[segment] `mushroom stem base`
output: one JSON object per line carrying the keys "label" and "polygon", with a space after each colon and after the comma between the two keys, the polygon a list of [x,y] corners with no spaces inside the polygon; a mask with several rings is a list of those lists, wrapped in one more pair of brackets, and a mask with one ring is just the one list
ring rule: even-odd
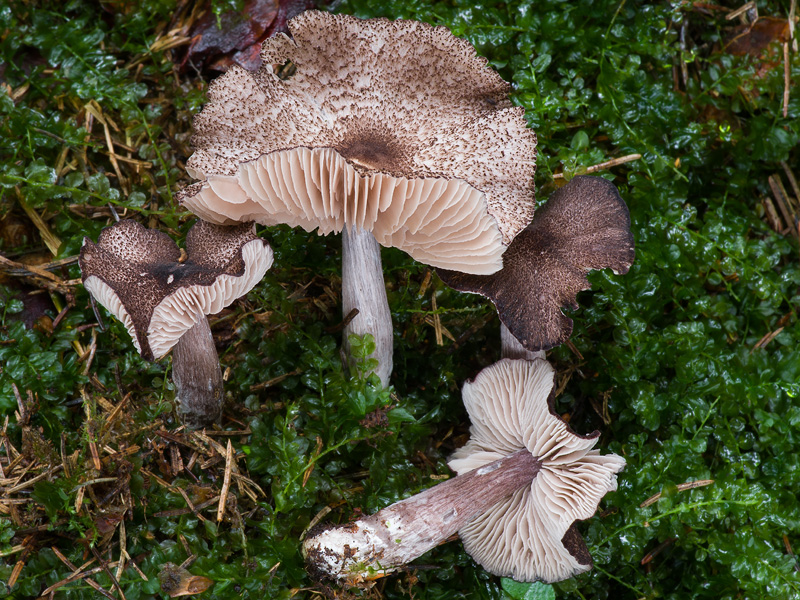
{"label": "mushroom stem base", "polygon": [[413,560],[444,541],[472,520],[498,502],[531,483],[541,468],[541,462],[526,450],[521,450],[499,460],[451,479],[348,525],[326,530],[306,539],[303,544],[310,572],[314,575],[356,585],[382,576]]}
{"label": "mushroom stem base", "polygon": [[351,229],[345,228],[342,233],[342,295],[344,315],[348,315],[355,307],[359,313],[345,326],[343,334],[343,351],[346,362],[353,368],[358,368],[357,359],[353,355],[349,339],[352,334],[361,335],[372,334],[376,348],[369,358],[377,359],[378,365],[374,371],[380,379],[383,386],[387,387],[393,366],[393,330],[381,263],[380,246],[371,232],[355,227]]}
{"label": "mushroom stem base", "polygon": [[203,316],[198,322],[183,335],[173,349],[173,377],[176,387],[177,412],[182,422],[190,429],[201,429],[219,421],[222,412],[223,396],[223,380],[217,353],[207,318]]}

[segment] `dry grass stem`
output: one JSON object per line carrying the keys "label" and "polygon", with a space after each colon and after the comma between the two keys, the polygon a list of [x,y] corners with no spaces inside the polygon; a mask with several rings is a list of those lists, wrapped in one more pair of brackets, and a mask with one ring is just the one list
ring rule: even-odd
{"label": "dry grass stem", "polygon": [[[707,486],[713,484],[714,480],[708,479],[710,480],[699,480],[683,483],[676,486],[679,492],[697,488]],[[662,493],[659,492],[646,500],[639,505],[639,508],[644,508],[657,502],[662,497]]]}
{"label": "dry grass stem", "polygon": [[[298,375],[302,373],[302,370],[298,368],[292,371],[263,382],[256,384],[250,385],[250,391],[256,391],[264,389],[272,386],[292,376]],[[342,328],[347,325],[343,320],[342,324]]]}
{"label": "dry grass stem", "polygon": [[[588,174],[604,170],[642,158],[642,154],[635,153],[600,163],[586,168],[586,169],[582,174]],[[554,179],[564,178],[564,173],[557,173],[553,175]]]}
{"label": "dry grass stem", "polygon": [[218,523],[223,520],[227,498],[229,492],[231,476],[231,472],[233,468],[233,447],[229,438],[225,454],[226,459],[226,463],[223,482],[216,519]]}

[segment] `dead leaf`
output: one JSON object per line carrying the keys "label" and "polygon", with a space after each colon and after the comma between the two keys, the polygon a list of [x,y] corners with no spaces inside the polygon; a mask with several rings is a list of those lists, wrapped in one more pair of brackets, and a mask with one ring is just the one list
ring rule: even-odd
{"label": "dead leaf", "polygon": [[732,55],[743,55],[748,54],[755,57],[760,57],[772,42],[785,42],[789,40],[789,20],[770,17],[762,17],[750,26],[743,26],[735,28],[729,38],[725,49]]}
{"label": "dead leaf", "polygon": [[217,16],[211,11],[207,11],[194,25],[190,31],[191,44],[181,65],[183,69],[188,62],[199,69],[208,68],[220,71],[226,70],[233,64],[238,64],[244,68],[252,70],[258,69],[260,45],[267,36],[267,31],[279,13],[279,0],[247,0],[241,12],[227,12],[220,15],[218,28]]}

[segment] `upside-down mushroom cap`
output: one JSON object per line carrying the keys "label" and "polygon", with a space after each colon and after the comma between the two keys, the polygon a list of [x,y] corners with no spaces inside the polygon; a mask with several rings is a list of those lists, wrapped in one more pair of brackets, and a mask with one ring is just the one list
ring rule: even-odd
{"label": "upside-down mushroom cap", "polygon": [[480,372],[473,382],[464,384],[462,395],[472,423],[470,442],[455,452],[448,465],[460,475],[525,448],[542,463],[532,483],[496,505],[460,530],[459,534],[468,553],[489,572],[521,581],[560,581],[589,570],[592,564],[588,549],[574,526],[575,521],[591,518],[604,494],[617,488],[616,475],[625,465],[625,460],[614,454],[602,455],[594,448],[599,432],[584,436],[576,434],[559,418],[551,412],[550,403],[554,380],[554,369],[544,360],[529,361],[504,359]]}
{"label": "upside-down mushroom cap", "polygon": [[252,222],[230,227],[199,221],[188,231],[186,242],[187,261],[180,262],[181,253],[174,241],[163,232],[147,229],[133,220],[122,220],[102,231],[96,244],[85,237],[79,260],[84,284],[93,297],[125,325],[137,349],[147,359],[158,359],[165,355],[192,326],[207,315],[216,313],[252,289],[272,264],[273,254],[268,244],[256,235]]}
{"label": "upside-down mushroom cap", "polygon": [[496,306],[500,319],[525,348],[532,351],[547,350],[567,341],[572,333],[573,321],[562,312],[562,308],[578,309],[576,294],[591,287],[586,276],[590,270],[609,268],[616,274],[625,274],[634,260],[634,240],[631,232],[629,211],[614,185],[601,177],[578,176],[552,194],[548,201],[538,209],[532,223],[515,238],[503,257],[503,269],[489,276],[479,276],[446,270],[436,270],[445,283],[460,291],[477,293],[489,298]]}
{"label": "upside-down mushroom cap", "polygon": [[[291,37],[279,35],[264,42],[261,67],[255,74],[235,66],[209,86],[209,102],[194,120],[194,153],[187,163],[187,172],[201,180],[179,192],[180,201],[201,218],[220,224],[251,219],[266,225],[285,223],[326,234],[355,226],[372,232],[381,245],[401,248],[414,258],[434,266],[478,274],[490,274],[502,267],[502,252],[533,217],[536,136],[526,125],[522,108],[512,106],[508,98],[509,87],[468,42],[452,35],[448,29],[409,20],[361,19],[308,10],[289,22]],[[297,69],[287,80],[277,76],[278,67],[289,62]]]}

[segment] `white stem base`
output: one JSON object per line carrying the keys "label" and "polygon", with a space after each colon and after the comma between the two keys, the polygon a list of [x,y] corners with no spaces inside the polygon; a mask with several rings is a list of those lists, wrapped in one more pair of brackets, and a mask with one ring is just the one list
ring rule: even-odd
{"label": "white stem base", "polygon": [[448,538],[477,516],[524,486],[529,485],[540,469],[542,463],[525,449],[499,460],[446,481],[351,524],[325,530],[305,540],[303,546],[310,572],[314,575],[354,585],[384,576],[420,556]]}
{"label": "white stem base", "polygon": [[375,372],[381,380],[383,386],[387,388],[393,365],[393,330],[386,292],[380,256],[380,247],[371,232],[356,228],[349,230],[345,228],[342,233],[342,288],[343,314],[348,315],[354,307],[359,311],[353,320],[343,329],[343,351],[348,364],[353,368],[354,360],[351,354],[348,338],[351,334],[362,335],[369,334],[373,336],[376,348],[371,357],[377,359],[379,364]]}

